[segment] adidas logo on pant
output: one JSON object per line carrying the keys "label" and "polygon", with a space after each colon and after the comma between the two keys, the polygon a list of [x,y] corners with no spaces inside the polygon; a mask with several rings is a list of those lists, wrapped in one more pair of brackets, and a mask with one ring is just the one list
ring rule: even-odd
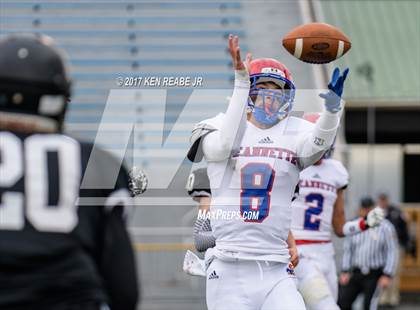
{"label": "adidas logo on pant", "polygon": [[218,279],[219,277],[216,273],[215,269],[210,275],[209,274],[208,280],[214,279]]}

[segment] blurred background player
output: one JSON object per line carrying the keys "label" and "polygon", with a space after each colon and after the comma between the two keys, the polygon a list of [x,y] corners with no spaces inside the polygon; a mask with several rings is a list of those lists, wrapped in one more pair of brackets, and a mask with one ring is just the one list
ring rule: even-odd
{"label": "blurred background player", "polygon": [[[28,34],[5,37],[0,42],[0,159],[0,309],[9,309],[135,309],[138,297],[138,288],[133,253],[124,218],[125,208],[130,202],[126,171],[109,155],[95,148],[97,155],[94,162],[89,162],[92,174],[87,177],[95,186],[109,176],[107,172],[113,169],[119,173],[114,187],[109,189],[81,189],[81,182],[86,170],[93,145],[82,143],[60,133],[70,91],[70,80],[65,62],[60,51],[53,46],[50,37]],[[77,207],[77,198],[102,199],[93,205]]]}
{"label": "blurred background player", "polygon": [[395,307],[399,305],[400,301],[400,274],[402,261],[405,252],[411,252],[411,242],[405,217],[399,207],[391,204],[387,193],[380,193],[377,198],[377,205],[383,209],[386,215],[386,219],[394,226],[397,234],[399,247],[399,262],[395,274],[389,287],[383,289],[380,296],[380,305]]}
{"label": "blurred background player", "polygon": [[[338,68],[334,72],[329,93],[319,95],[324,98],[326,109],[315,126],[306,121],[288,116],[293,104],[294,88],[289,71],[278,61],[271,59],[259,59],[252,61],[248,53],[247,60],[248,71],[240,56],[238,37],[229,36],[229,48],[235,70],[235,87],[226,113],[198,124],[193,132],[189,157],[194,161],[202,139],[202,153],[208,164],[207,170],[212,190],[212,211],[241,212],[242,217],[231,219],[216,218],[211,220],[212,230],[216,238],[216,246],[206,252],[207,278],[207,305],[209,309],[235,308],[240,309],[305,309],[303,301],[290,275],[293,271],[288,268],[289,255],[287,239],[293,239],[290,233],[290,203],[298,178],[299,171],[316,162],[331,145],[338,127],[341,108],[340,99],[348,69],[340,76]],[[255,219],[245,218],[250,214],[257,214]],[[286,134],[289,129],[294,130],[294,136]],[[247,119],[245,114],[247,103],[249,104]]]}
{"label": "blurred background player", "polygon": [[[198,214],[194,224],[193,232],[194,246],[198,252],[204,252],[208,249],[214,247],[216,240],[212,232],[210,218],[206,217],[210,208],[211,198],[211,193],[209,181],[206,168],[201,168],[193,171],[188,178],[187,185],[188,194],[192,197],[193,200],[199,203],[198,210]],[[185,255],[183,265],[183,270],[190,275],[206,276],[204,260],[201,259],[192,252],[188,250]]]}
{"label": "blurred background player", "polygon": [[[333,147],[324,155],[324,157],[311,166],[300,172],[299,179],[299,194],[292,204],[292,232],[295,238],[300,259],[300,263],[296,271],[298,282],[298,288],[302,295],[308,309],[339,309],[337,305],[338,291],[337,276],[334,258],[335,254],[331,238],[332,228],[337,236],[342,237],[359,233],[369,228],[379,225],[384,216],[382,209],[376,208],[369,212],[367,216],[346,223],[344,209],[344,192],[348,184],[348,172],[340,162],[331,158]],[[308,114],[303,117],[310,121],[315,122],[319,116],[318,114]]]}
{"label": "blurred background player", "polygon": [[204,217],[209,210],[211,201],[211,193],[209,181],[206,168],[201,168],[192,172],[189,177],[187,185],[188,193],[193,199],[199,203],[198,214],[197,218],[194,224],[193,236],[194,238],[194,245],[198,252],[205,252],[207,249],[215,246],[215,238],[212,233],[210,219]]}
{"label": "blurred background player", "polygon": [[[372,310],[377,309],[380,290],[389,287],[397,269],[398,259],[398,244],[396,232],[392,224],[385,218],[378,226],[346,238],[344,244],[344,253],[342,265],[342,272],[340,276],[340,287],[338,304],[342,310],[352,309],[352,304],[360,293],[364,295],[363,308],[366,310]],[[361,200],[359,212],[360,217],[365,218],[375,207],[374,202],[369,196]]]}

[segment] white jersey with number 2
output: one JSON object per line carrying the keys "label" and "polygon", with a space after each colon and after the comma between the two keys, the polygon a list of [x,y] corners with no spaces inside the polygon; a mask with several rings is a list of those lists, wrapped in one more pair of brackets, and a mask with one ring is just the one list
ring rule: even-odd
{"label": "white jersey with number 2", "polygon": [[300,173],[299,182],[299,194],[297,199],[295,199],[292,205],[292,231],[296,240],[312,240],[327,241],[331,240],[332,219],[334,206],[337,196],[337,190],[345,187],[348,183],[348,174],[346,169],[339,161],[332,159],[322,159],[321,164],[311,166],[305,169]]}

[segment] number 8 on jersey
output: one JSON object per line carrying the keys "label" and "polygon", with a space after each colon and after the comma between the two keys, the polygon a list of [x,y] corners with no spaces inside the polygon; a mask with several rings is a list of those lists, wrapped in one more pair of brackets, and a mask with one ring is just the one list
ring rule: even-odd
{"label": "number 8 on jersey", "polygon": [[[269,215],[271,194],[272,189],[275,177],[275,171],[269,164],[263,163],[249,163],[241,169],[241,194],[240,205],[241,215],[244,217],[246,222],[262,222]],[[250,218],[246,215],[257,211],[257,216],[251,217],[255,219],[245,219]]]}

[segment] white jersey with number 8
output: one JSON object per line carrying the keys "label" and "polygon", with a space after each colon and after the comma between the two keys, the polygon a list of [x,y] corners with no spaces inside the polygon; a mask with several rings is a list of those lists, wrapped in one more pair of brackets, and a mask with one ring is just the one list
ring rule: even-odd
{"label": "white jersey with number 8", "polygon": [[237,153],[227,160],[216,162],[209,162],[207,170],[212,191],[211,216],[212,229],[216,239],[216,250],[239,252],[239,258],[247,259],[259,259],[258,256],[274,255],[272,260],[287,262],[289,258],[288,247],[286,242],[290,228],[291,216],[291,201],[299,176],[300,171],[297,152],[298,136],[312,130],[313,124],[299,118],[289,117],[269,129],[260,129],[248,122]]}

